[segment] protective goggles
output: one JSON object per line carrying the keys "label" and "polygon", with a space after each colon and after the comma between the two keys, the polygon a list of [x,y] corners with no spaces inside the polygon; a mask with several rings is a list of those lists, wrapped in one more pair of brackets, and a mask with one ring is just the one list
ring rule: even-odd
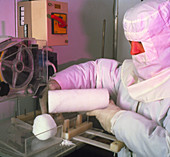
{"label": "protective goggles", "polygon": [[146,52],[145,51],[141,42],[134,41],[130,41],[131,47],[131,52],[130,50],[131,55],[136,55],[142,53]]}

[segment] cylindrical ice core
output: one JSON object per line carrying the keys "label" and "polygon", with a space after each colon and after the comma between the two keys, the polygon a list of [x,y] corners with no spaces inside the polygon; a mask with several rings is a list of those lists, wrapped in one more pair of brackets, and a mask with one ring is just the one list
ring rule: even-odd
{"label": "cylindrical ice core", "polygon": [[109,103],[109,93],[107,89],[73,89],[69,90],[52,90],[48,91],[48,107],[49,113],[54,113],[69,112],[88,111],[107,107]]}

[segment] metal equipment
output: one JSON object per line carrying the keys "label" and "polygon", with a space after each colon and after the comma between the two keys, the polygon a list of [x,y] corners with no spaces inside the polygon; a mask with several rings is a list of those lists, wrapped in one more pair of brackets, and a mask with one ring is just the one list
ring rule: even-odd
{"label": "metal equipment", "polygon": [[[17,20],[18,26],[18,36],[22,38],[25,37],[31,38],[35,38],[39,40],[43,40],[47,41],[48,46],[64,45],[68,45],[68,28],[67,30],[68,3],[64,2],[55,1],[49,0],[41,0],[36,1],[21,1],[17,3],[17,12],[18,22]],[[49,16],[51,18],[48,18],[48,14]]]}
{"label": "metal equipment", "polygon": [[[11,115],[8,115],[8,117],[2,117],[0,123],[0,156],[2,152],[3,153],[9,156],[28,157],[26,156],[35,157],[40,156],[46,154],[46,156],[63,156],[68,154],[75,150],[83,144],[89,144],[110,151],[117,153],[124,145],[124,144],[116,140],[116,138],[103,132],[103,130],[96,130],[93,126],[93,122],[89,121],[88,117],[83,113],[71,113],[51,114],[57,125],[57,131],[56,135],[51,138],[47,140],[42,141],[38,139],[33,135],[32,130],[33,121],[37,115],[41,114],[37,107],[37,103],[38,97],[45,86],[48,80],[48,65],[54,65],[50,62],[56,62],[50,53],[46,47],[41,49],[37,43],[37,40],[33,39],[25,38],[7,38],[0,41],[0,81],[5,83],[9,85],[10,90],[8,94],[4,96],[0,97],[0,115],[3,115],[5,104],[11,110]],[[66,141],[66,143],[71,142],[71,144],[67,145],[62,143]],[[99,140],[101,138],[108,142],[104,144],[103,140]],[[41,46],[46,44],[46,42],[42,41]],[[97,138],[99,141],[96,141]]]}
{"label": "metal equipment", "polygon": [[49,139],[43,141],[38,139],[33,135],[32,130],[32,125],[34,118],[34,114],[37,115],[41,113],[37,110],[35,113],[31,112],[26,114],[11,118],[11,120],[6,121],[5,127],[1,128],[4,133],[6,129],[6,132],[3,137],[1,133],[0,140],[0,149],[9,154],[12,152],[16,155],[21,156],[28,156],[33,157],[38,155],[38,156],[45,153],[48,156],[56,156],[54,157],[64,156],[81,147],[83,143],[95,146],[108,151],[115,153],[119,152],[124,145],[123,143],[119,141],[112,135],[107,134],[102,131],[104,130],[93,128],[93,123],[89,121],[87,116],[83,113],[73,113],[53,114],[51,115],[54,119],[57,125],[57,132],[54,136]]}
{"label": "metal equipment", "polygon": [[40,49],[38,47],[37,41],[33,39],[21,38],[8,38],[1,42],[0,45],[0,81],[9,84],[10,88],[10,92],[8,96],[15,95],[19,93],[26,94],[35,94],[39,85],[41,84],[45,85],[47,81],[47,68],[45,64],[46,60],[47,60],[48,54],[46,50]]}

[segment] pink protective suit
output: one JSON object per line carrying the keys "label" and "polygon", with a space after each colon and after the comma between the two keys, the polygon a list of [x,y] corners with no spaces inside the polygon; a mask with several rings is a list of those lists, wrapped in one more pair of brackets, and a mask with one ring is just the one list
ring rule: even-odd
{"label": "pink protective suit", "polygon": [[119,154],[121,156],[130,156],[129,148],[137,157],[141,156],[146,157],[165,157],[170,156],[170,91],[169,93],[170,85],[170,0],[152,0],[154,1],[145,0],[127,11],[125,15],[123,23],[126,37],[130,41],[136,41],[141,42],[144,48],[145,52],[137,55],[133,55],[131,60],[125,60],[122,65],[118,61],[107,59],[102,59],[72,66],[54,75],[52,79],[55,79],[60,85],[62,89],[102,88],[107,88],[114,102],[124,111],[116,114],[111,121],[112,125],[111,131],[116,135],[116,138],[125,143],[128,148],[129,149],[123,148]]}

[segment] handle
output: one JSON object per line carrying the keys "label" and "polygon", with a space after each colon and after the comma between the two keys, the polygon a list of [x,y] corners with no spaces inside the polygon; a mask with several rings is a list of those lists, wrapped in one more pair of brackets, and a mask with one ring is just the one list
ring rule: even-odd
{"label": "handle", "polygon": [[55,15],[49,15],[48,13],[47,17],[55,20],[58,22],[59,27],[63,28],[67,27],[67,25],[65,21],[61,18]]}

